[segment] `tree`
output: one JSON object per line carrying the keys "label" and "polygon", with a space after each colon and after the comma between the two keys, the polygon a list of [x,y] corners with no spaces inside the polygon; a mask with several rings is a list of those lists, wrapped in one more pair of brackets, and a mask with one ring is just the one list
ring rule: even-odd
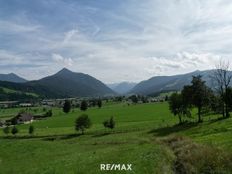
{"label": "tree", "polygon": [[221,98],[222,103],[223,101],[223,106],[221,107],[222,111],[223,118],[224,117],[229,117],[229,111],[228,94],[228,90],[232,77],[232,75],[229,70],[230,70],[230,66],[229,62],[228,62],[221,60],[217,66],[216,64],[216,69],[212,77],[214,84],[216,90]]}
{"label": "tree", "polygon": [[100,99],[98,99],[97,104],[100,109],[102,106],[102,100]]}
{"label": "tree", "polygon": [[[205,85],[205,81],[202,81],[201,76],[199,75],[197,76],[193,76],[193,78],[190,86],[186,86],[183,90],[183,92],[185,94],[189,93],[187,100],[186,98],[184,99],[187,103],[188,102],[197,108],[198,112],[198,122],[202,122],[202,118],[201,117],[204,112],[206,113],[208,108],[210,108],[210,96],[212,95],[212,91]],[[186,93],[184,90],[188,90]]]}
{"label": "tree", "polygon": [[114,129],[115,125],[115,122],[113,117],[110,118],[110,119],[103,122],[104,127],[107,128]]}
{"label": "tree", "polygon": [[8,135],[10,133],[10,129],[9,126],[7,126],[3,128],[3,130],[4,134]]}
{"label": "tree", "polygon": [[229,87],[227,90],[227,94],[226,101],[227,99],[226,103],[228,104],[228,110],[229,112],[232,111],[232,87]]}
{"label": "tree", "polygon": [[87,102],[84,100],[81,102],[80,109],[80,110],[85,111],[87,110],[88,106]]}
{"label": "tree", "polygon": [[182,124],[182,117],[185,116],[190,116],[190,111],[188,105],[187,106],[183,99],[183,95],[180,93],[173,93],[170,97],[168,103],[169,101],[169,107],[170,111],[175,115],[173,116],[178,116],[179,120],[179,124]]}
{"label": "tree", "polygon": [[115,122],[113,117],[111,117],[109,121],[109,128],[112,129],[115,127]]}
{"label": "tree", "polygon": [[12,134],[14,135],[18,133],[18,130],[16,126],[14,126],[11,131]]}
{"label": "tree", "polygon": [[45,117],[51,117],[53,114],[51,109],[45,113]]}
{"label": "tree", "polygon": [[28,130],[30,135],[32,135],[34,132],[34,127],[35,126],[31,125],[29,126],[29,130]]}
{"label": "tree", "polygon": [[76,131],[81,131],[82,133],[83,134],[84,134],[84,130],[90,128],[91,124],[91,121],[88,116],[89,115],[83,114],[77,118],[75,122],[75,127]]}
{"label": "tree", "polygon": [[212,95],[210,101],[211,99],[211,102],[210,107],[213,112],[217,114],[222,114],[223,106],[224,105],[221,97],[217,95]]}
{"label": "tree", "polygon": [[108,128],[108,124],[109,124],[108,120],[105,120],[103,123],[104,127],[107,128]]}
{"label": "tree", "polygon": [[135,95],[133,95],[129,97],[129,100],[130,98],[133,103],[138,103],[138,97]]}
{"label": "tree", "polygon": [[63,106],[63,112],[68,113],[70,112],[71,108],[71,102],[69,100],[65,100],[65,102]]}
{"label": "tree", "polygon": [[168,101],[169,98],[167,94],[165,97],[165,101]]}

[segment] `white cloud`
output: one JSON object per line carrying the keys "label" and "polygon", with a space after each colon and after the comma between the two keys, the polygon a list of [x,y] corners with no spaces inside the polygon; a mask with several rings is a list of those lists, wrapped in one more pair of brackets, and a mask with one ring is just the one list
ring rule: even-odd
{"label": "white cloud", "polygon": [[[14,56],[14,60],[20,62],[24,61],[38,64],[40,58],[46,66],[54,65],[48,71],[44,71],[45,67],[38,67],[33,69],[34,74],[36,68],[37,76],[41,77],[49,74],[54,73],[64,66],[69,68],[74,71],[80,71],[91,75],[105,82],[136,81],[140,81],[156,75],[169,75],[213,68],[216,63],[220,58],[224,58],[228,60],[232,57],[231,47],[232,43],[232,2],[224,0],[194,0],[180,0],[176,1],[160,0],[149,0],[145,2],[137,0],[127,0],[117,7],[117,3],[112,7],[108,4],[113,9],[106,9],[100,5],[88,5],[82,13],[80,5],[78,10],[69,11],[76,8],[75,3],[69,4],[62,3],[62,8],[56,8],[61,16],[55,16],[55,19],[51,17],[50,21],[41,21],[36,18],[34,22],[24,19],[28,16],[23,16],[22,23],[19,18],[14,26],[13,20],[0,20],[5,25],[0,25],[0,34],[5,33],[6,47],[12,51],[11,57],[0,52],[0,59],[6,58],[13,59],[12,54]],[[8,27],[18,34],[13,38],[6,35]],[[67,19],[63,24],[53,22],[60,17],[65,18],[67,14]],[[3,60],[1,64],[7,64],[7,60]],[[38,56],[35,52],[39,52]]]}
{"label": "white cloud", "polygon": [[53,53],[52,55],[52,59],[56,62],[65,67],[68,67],[73,65],[73,60],[70,58],[65,58],[59,54],[57,54]]}
{"label": "white cloud", "polygon": [[76,29],[72,29],[74,30],[71,30],[65,33],[65,35],[63,43],[65,44],[69,42],[72,38],[72,37],[78,33],[78,30]]}

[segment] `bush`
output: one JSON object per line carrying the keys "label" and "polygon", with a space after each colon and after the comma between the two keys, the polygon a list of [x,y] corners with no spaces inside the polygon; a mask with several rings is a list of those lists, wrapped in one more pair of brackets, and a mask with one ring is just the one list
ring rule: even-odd
{"label": "bush", "polygon": [[104,127],[107,128],[113,129],[115,126],[115,122],[113,117],[110,118],[110,119],[103,122]]}
{"label": "bush", "polygon": [[12,134],[14,135],[18,133],[18,129],[14,126],[11,131]]}
{"label": "bush", "polygon": [[91,125],[91,121],[88,116],[89,115],[84,114],[80,116],[76,119],[75,123],[75,127],[76,131],[81,131],[82,133],[83,134],[84,134],[84,130],[89,128]]}
{"label": "bush", "polygon": [[28,131],[31,136],[34,132],[34,127],[35,126],[31,125],[30,124],[29,129]]}
{"label": "bush", "polygon": [[3,129],[4,134],[8,135],[10,132],[10,128],[7,126],[4,128]]}
{"label": "bush", "polygon": [[51,117],[53,115],[52,110],[50,110],[45,113],[45,117]]}
{"label": "bush", "polygon": [[181,136],[171,136],[164,140],[165,144],[167,144],[173,151],[176,157],[176,161],[174,166],[175,168],[175,172],[178,173],[191,173],[195,174],[202,173],[206,174],[209,173],[230,173],[231,170],[232,172],[232,154],[211,146],[203,145],[193,142],[189,139]]}

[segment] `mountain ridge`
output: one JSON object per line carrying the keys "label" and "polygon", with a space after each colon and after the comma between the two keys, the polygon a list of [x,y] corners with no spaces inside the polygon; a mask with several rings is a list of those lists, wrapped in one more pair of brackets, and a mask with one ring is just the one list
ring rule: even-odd
{"label": "mountain ridge", "polygon": [[18,83],[22,83],[27,82],[27,80],[13,73],[9,73],[7,74],[0,74],[0,81],[5,81]]}
{"label": "mountain ridge", "polygon": [[13,82],[5,82],[1,81],[0,86],[5,87],[12,89],[19,90],[26,92],[32,92],[40,95],[46,98],[72,97],[89,97],[96,96],[115,95],[115,92],[113,91],[109,88],[103,83],[97,79],[87,74],[73,72],[65,68],[63,68],[63,69],[52,75],[42,78],[42,79],[30,81],[23,83],[18,84]]}
{"label": "mountain ridge", "polygon": [[174,91],[181,90],[185,84],[186,85],[191,84],[192,76],[201,75],[203,80],[207,82],[205,83],[209,86],[212,86],[212,78],[210,77],[213,73],[216,70],[207,70],[201,71],[197,70],[189,73],[183,74],[174,75],[170,76],[155,76],[150,78],[150,79],[142,81],[139,83],[130,91],[127,93],[133,94],[150,95],[164,91]]}

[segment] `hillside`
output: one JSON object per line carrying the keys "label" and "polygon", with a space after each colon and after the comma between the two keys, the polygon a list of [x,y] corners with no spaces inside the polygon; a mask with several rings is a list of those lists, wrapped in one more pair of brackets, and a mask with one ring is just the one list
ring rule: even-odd
{"label": "hillside", "polygon": [[21,77],[20,77],[17,75],[13,73],[9,73],[11,74],[0,74],[0,81],[5,81],[18,83],[22,83],[27,82],[27,80]]}
{"label": "hillside", "polygon": [[37,94],[33,93],[20,91],[7,88],[4,87],[0,87],[0,101],[15,101],[13,100],[22,101],[27,101],[33,99],[35,100],[38,99],[39,96]]}
{"label": "hillside", "polygon": [[2,82],[0,82],[0,86],[6,88],[15,90],[25,92],[35,93],[42,97],[48,98],[71,97],[78,97],[99,96],[112,95],[116,94],[113,91],[100,81],[86,74],[81,73],[77,73],[70,71],[67,69],[62,69],[62,70],[55,74],[51,76],[46,77],[39,80],[31,81],[24,83]]}
{"label": "hillside", "polygon": [[131,90],[136,84],[137,83],[129,82],[123,82],[119,83],[107,84],[107,86],[117,93],[120,94],[125,94]]}
{"label": "hillside", "polygon": [[159,76],[153,77],[147,80],[141,82],[134,87],[129,93],[133,93],[137,94],[148,95],[156,94],[161,92],[170,91],[177,91],[182,89],[184,85],[187,85],[191,83],[192,77],[192,76],[201,75],[203,80],[207,82],[205,83],[209,86],[212,86],[213,84],[212,78],[210,77],[213,73],[213,70],[207,70],[205,71],[195,71],[190,73],[178,75],[168,76]]}
{"label": "hillside", "polygon": [[[33,174],[42,173],[87,173],[91,174],[114,173],[123,173],[118,171],[112,172],[108,171],[104,172],[100,171],[100,164],[104,163],[117,164],[132,164],[134,174],[166,173],[168,174],[181,173],[189,173],[187,171],[196,171],[190,173],[221,173],[230,174],[232,169],[231,162],[232,136],[231,132],[232,126],[232,119],[217,120],[217,115],[206,116],[203,123],[196,124],[196,115],[193,114],[192,123],[184,125],[177,125],[178,119],[169,112],[168,104],[164,102],[162,103],[138,104],[129,106],[125,103],[113,103],[110,105],[104,105],[101,109],[94,107],[89,109],[85,112],[91,119],[93,126],[88,129],[84,135],[80,135],[79,132],[75,132],[74,125],[76,118],[84,112],[76,108],[68,114],[62,112],[62,108],[53,108],[53,116],[40,121],[36,121],[32,123],[35,128],[35,135],[28,135],[29,124],[22,124],[17,126],[20,132],[16,135],[9,134],[7,137],[1,130],[0,135],[1,162],[0,169],[2,173],[29,173]],[[103,127],[102,122],[110,117],[113,113],[116,122],[116,126],[113,130],[107,130]],[[4,118],[21,110],[21,108],[0,110],[0,118]],[[181,172],[176,172],[180,164],[185,171]],[[42,113],[44,108],[37,108],[37,113]],[[29,164],[34,167],[29,167],[23,164]],[[208,172],[210,168],[212,172]]]}

